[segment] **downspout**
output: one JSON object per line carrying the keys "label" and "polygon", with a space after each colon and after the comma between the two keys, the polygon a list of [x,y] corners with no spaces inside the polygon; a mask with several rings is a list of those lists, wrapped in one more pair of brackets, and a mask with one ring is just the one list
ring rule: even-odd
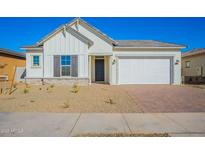
{"label": "downspout", "polygon": [[45,61],[44,56],[44,46],[43,49],[43,55],[42,53],[43,57],[42,60],[43,58],[43,74],[42,83],[44,86],[44,66],[45,68],[44,63],[44,59]]}

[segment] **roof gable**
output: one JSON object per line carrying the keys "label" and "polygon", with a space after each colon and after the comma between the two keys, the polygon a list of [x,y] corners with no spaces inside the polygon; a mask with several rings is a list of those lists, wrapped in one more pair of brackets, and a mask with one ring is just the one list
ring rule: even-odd
{"label": "roof gable", "polygon": [[88,38],[80,33],[69,26],[67,25],[63,25],[56,29],[52,32],[47,35],[37,43],[37,47],[38,46],[44,45],[42,44],[50,38],[54,36],[58,33],[64,31],[66,31],[70,33],[82,41],[90,46],[94,43]]}
{"label": "roof gable", "polygon": [[100,31],[100,30],[93,26],[88,23],[82,19],[80,18],[76,18],[76,20],[74,20],[71,24],[70,22],[70,26],[75,25],[73,24],[78,24],[82,25],[82,26],[90,31],[102,39],[109,43],[113,45],[117,45],[118,42],[114,40],[108,36],[104,33]]}
{"label": "roof gable", "polygon": [[78,36],[84,41],[86,42],[84,43],[89,43],[89,45],[92,45],[93,42],[85,36],[81,34],[77,31],[70,27],[75,24],[82,24],[80,25],[84,26],[100,37],[108,42],[113,44],[117,44],[117,42],[116,42],[103,33],[99,30],[90,25],[86,22],[80,18],[76,18],[70,22],[66,24],[62,25],[44,37],[38,42],[37,43],[38,46],[41,45],[51,37],[63,30],[66,29],[73,34],[77,34],[75,35]]}

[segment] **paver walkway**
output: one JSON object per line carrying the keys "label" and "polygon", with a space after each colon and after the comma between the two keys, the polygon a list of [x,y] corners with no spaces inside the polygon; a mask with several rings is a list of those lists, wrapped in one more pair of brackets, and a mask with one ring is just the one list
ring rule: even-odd
{"label": "paver walkway", "polygon": [[89,133],[115,133],[119,132],[134,133],[168,133],[172,136],[205,136],[205,113],[201,112],[202,113],[130,113],[124,114],[118,113],[114,114],[100,113],[0,113],[0,136],[24,136],[33,137],[38,136],[43,137],[48,136],[52,137],[57,136],[76,136],[80,134]]}
{"label": "paver walkway", "polygon": [[142,112],[147,113],[168,113],[166,112],[174,113],[179,112],[177,113],[186,112],[205,112],[205,89],[195,88],[189,86],[165,85],[122,85],[118,87],[118,88],[122,90],[127,92],[127,93],[135,102],[141,110]]}

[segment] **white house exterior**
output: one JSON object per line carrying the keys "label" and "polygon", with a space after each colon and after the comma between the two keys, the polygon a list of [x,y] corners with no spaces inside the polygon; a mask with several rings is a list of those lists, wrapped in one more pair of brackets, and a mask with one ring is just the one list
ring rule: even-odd
{"label": "white house exterior", "polygon": [[26,51],[26,78],[27,82],[37,82],[42,81],[51,83],[55,82],[66,84],[77,82],[82,84],[86,84],[96,82],[107,83],[112,85],[127,84],[181,84],[181,50],[185,46],[149,40],[145,41],[123,41],[113,40],[78,17],[71,22],[60,27],[43,38],[43,39],[32,46],[27,46],[23,47]]}

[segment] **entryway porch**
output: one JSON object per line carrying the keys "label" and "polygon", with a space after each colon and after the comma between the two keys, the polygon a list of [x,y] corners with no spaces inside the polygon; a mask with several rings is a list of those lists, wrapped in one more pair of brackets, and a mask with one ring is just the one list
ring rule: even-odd
{"label": "entryway porch", "polygon": [[89,70],[88,68],[89,76],[89,80],[90,84],[92,83],[96,83],[109,84],[110,82],[110,55],[89,55],[89,62],[88,60],[89,66]]}

